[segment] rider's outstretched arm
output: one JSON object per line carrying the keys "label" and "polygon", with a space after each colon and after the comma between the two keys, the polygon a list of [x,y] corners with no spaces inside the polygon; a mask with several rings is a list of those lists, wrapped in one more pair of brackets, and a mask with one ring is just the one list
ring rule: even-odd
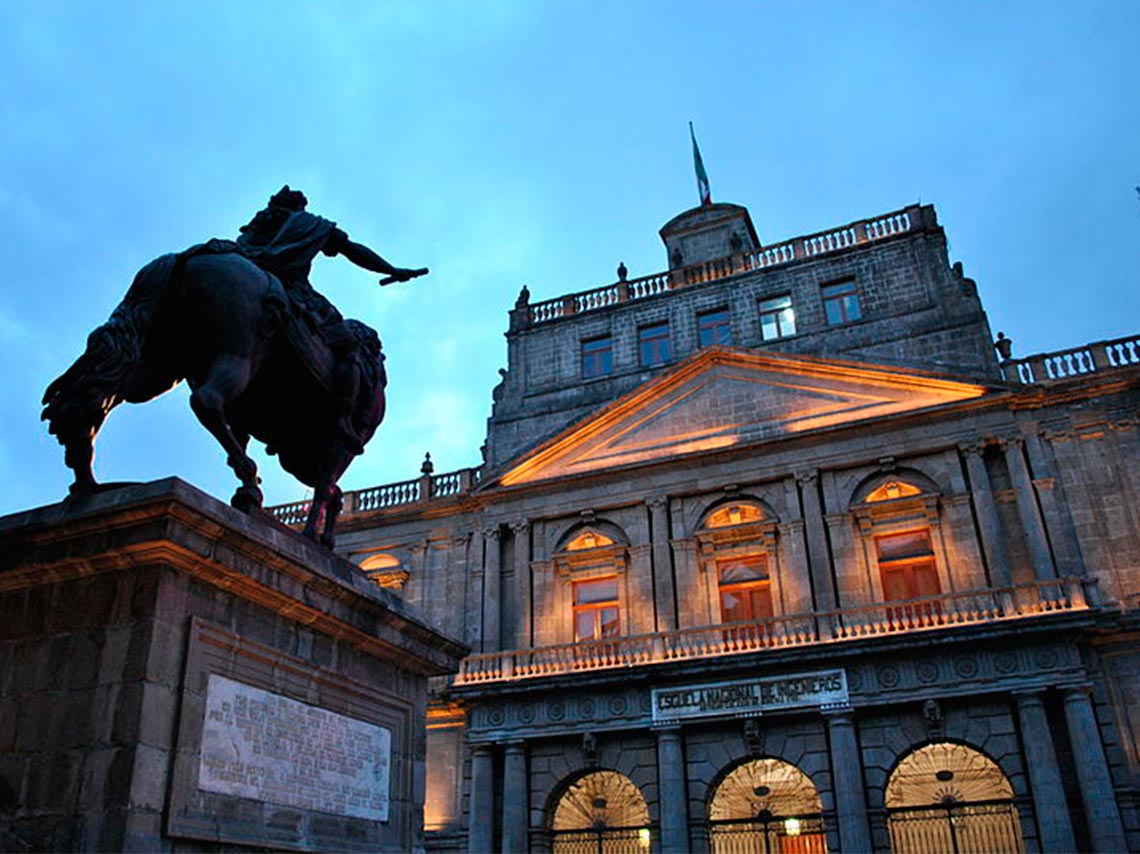
{"label": "rider's outstretched arm", "polygon": [[339,252],[348,260],[356,265],[373,272],[391,275],[397,275],[404,271],[395,267],[370,249],[349,239],[344,239],[338,247]]}

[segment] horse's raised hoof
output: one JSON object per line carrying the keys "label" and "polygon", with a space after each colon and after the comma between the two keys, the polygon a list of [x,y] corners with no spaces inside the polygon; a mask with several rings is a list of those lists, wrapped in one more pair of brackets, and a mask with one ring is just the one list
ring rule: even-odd
{"label": "horse's raised hoof", "polygon": [[230,502],[232,506],[246,513],[252,513],[262,507],[263,497],[261,490],[256,487],[243,486],[237,489]]}

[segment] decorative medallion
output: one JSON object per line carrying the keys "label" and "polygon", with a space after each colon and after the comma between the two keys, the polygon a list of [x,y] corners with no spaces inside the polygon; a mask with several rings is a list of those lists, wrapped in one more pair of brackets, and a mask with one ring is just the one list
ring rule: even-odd
{"label": "decorative medallion", "polygon": [[592,719],[595,711],[595,704],[593,698],[581,698],[578,704],[579,717],[585,719]]}
{"label": "decorative medallion", "polygon": [[979,666],[977,659],[972,656],[959,656],[954,661],[954,668],[956,673],[962,678],[973,678],[978,674]]}
{"label": "decorative medallion", "polygon": [[495,706],[488,710],[487,715],[487,721],[490,726],[502,726],[505,722],[505,710],[500,706]]}
{"label": "decorative medallion", "polygon": [[994,668],[1000,674],[1009,674],[1015,672],[1018,668],[1018,660],[1016,654],[1009,652],[999,652],[993,658]]}
{"label": "decorative medallion", "polygon": [[922,684],[929,684],[935,682],[939,676],[939,669],[938,664],[934,661],[929,659],[925,659],[917,663],[915,670],[917,678]]}
{"label": "decorative medallion", "polygon": [[623,716],[627,710],[627,701],[625,697],[619,695],[611,698],[609,702],[609,709],[612,715],[617,716]]}
{"label": "decorative medallion", "polygon": [[900,679],[900,675],[898,669],[890,664],[879,668],[877,675],[879,684],[882,688],[889,689],[896,687],[899,683]]}
{"label": "decorative medallion", "polygon": [[557,699],[549,702],[547,708],[547,715],[550,720],[557,721],[561,721],[565,714],[565,707],[562,701]]}
{"label": "decorative medallion", "polygon": [[535,718],[535,707],[531,704],[528,704],[521,706],[518,712],[519,721],[525,724],[529,724],[533,722]]}
{"label": "decorative medallion", "polygon": [[1041,669],[1052,669],[1056,667],[1058,663],[1058,655],[1056,650],[1051,648],[1046,647],[1035,650],[1033,654],[1033,659],[1036,666]]}

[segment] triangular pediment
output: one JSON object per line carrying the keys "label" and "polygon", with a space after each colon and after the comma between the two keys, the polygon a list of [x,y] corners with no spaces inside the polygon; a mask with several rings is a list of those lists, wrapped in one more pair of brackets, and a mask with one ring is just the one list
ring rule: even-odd
{"label": "triangular pediment", "polygon": [[987,391],[983,386],[941,378],[925,373],[828,360],[715,348],[703,352],[629,393],[545,443],[508,470],[498,481],[506,486],[772,440],[812,430],[819,430],[979,397]]}

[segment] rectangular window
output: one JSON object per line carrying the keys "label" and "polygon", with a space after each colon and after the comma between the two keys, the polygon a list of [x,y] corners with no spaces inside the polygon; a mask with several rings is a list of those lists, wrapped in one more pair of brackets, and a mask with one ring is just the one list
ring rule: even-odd
{"label": "rectangular window", "polygon": [[[938,595],[941,591],[928,528],[904,533],[876,536],[875,543],[885,601],[899,601]],[[910,627],[940,623],[941,605],[937,601],[887,609],[888,619]]]}
{"label": "rectangular window", "polygon": [[669,326],[668,322],[665,322],[639,328],[639,344],[640,364],[645,367],[660,365],[669,361],[671,357],[670,348]]}
{"label": "rectangular window", "polygon": [[731,329],[729,319],[729,313],[726,308],[722,308],[698,314],[698,341],[700,347],[716,345],[731,345]]}
{"label": "rectangular window", "polygon": [[773,617],[773,611],[766,555],[752,555],[738,558],[725,559],[717,561],[722,622],[750,621]]}
{"label": "rectangular window", "polygon": [[822,286],[822,295],[826,318],[828,325],[840,325],[860,319],[861,315],[858,297],[853,280]]}
{"label": "rectangular window", "polygon": [[796,331],[794,314],[790,294],[761,300],[759,304],[760,322],[763,341],[771,340],[794,335]]}
{"label": "rectangular window", "polygon": [[584,341],[581,345],[581,361],[583,378],[590,378],[603,376],[611,374],[613,369],[612,360],[612,339],[609,335]]}
{"label": "rectangular window", "polygon": [[575,641],[580,642],[614,637],[619,634],[618,581],[616,577],[608,577],[573,583],[573,610]]}

